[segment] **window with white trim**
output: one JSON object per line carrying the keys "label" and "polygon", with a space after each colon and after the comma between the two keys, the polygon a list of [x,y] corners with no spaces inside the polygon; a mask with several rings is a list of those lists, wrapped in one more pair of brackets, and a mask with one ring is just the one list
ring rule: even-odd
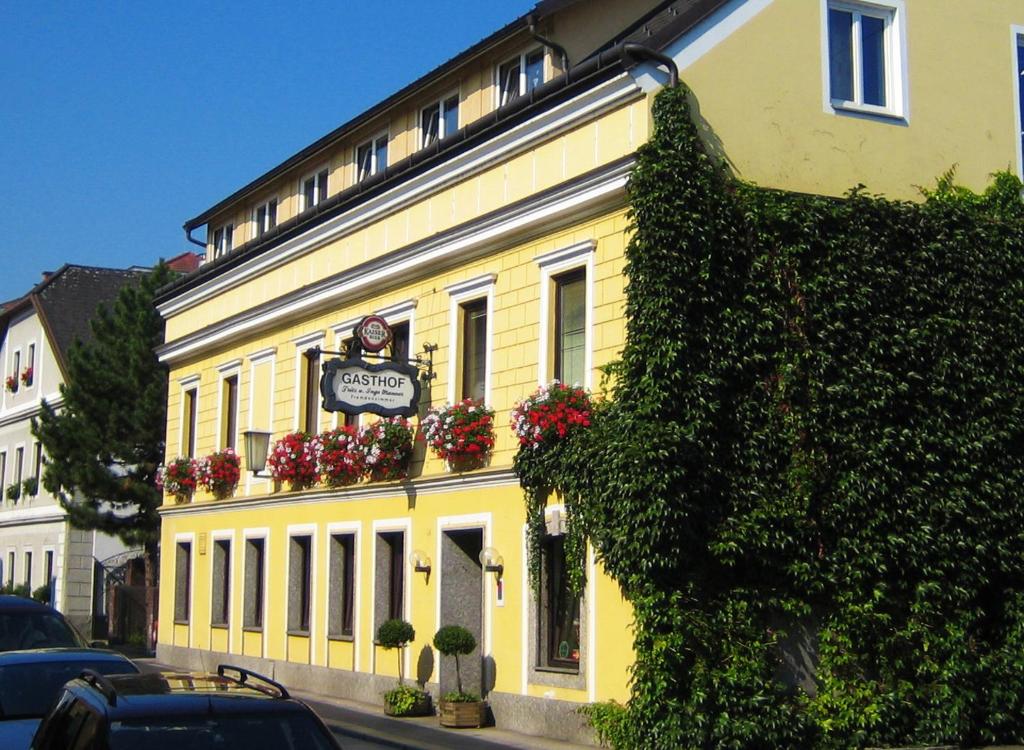
{"label": "window with white trim", "polygon": [[214,258],[222,257],[231,251],[233,247],[233,224],[228,223],[218,228],[214,231],[213,247]]}
{"label": "window with white trim", "polygon": [[238,373],[223,378],[222,383],[222,425],[221,445],[226,448],[236,449],[238,426]]}
{"label": "window with white trim", "polygon": [[361,144],[356,149],[356,182],[361,181],[387,168],[388,146],[388,135],[384,133]]}
{"label": "window with white trim", "polygon": [[826,0],[828,99],[835,110],[854,110],[866,113],[900,116],[904,113],[902,76],[903,54],[900,25],[902,4],[884,1],[865,3],[842,0]]}
{"label": "window with white trim", "polygon": [[544,50],[541,46],[532,50],[524,52],[498,66],[497,74],[498,96],[498,106],[503,106],[534,89],[544,81]]}
{"label": "window with white trim", "polygon": [[229,624],[230,612],[231,541],[230,539],[214,539],[212,547],[213,557],[212,564],[213,568],[212,579],[211,625],[225,627]]}
{"label": "window with white trim", "polygon": [[355,551],[355,533],[348,532],[332,534],[330,538],[330,586],[328,610],[328,636],[332,638],[349,639],[353,637],[354,629]]}
{"label": "window with white trim", "polygon": [[277,217],[278,199],[275,197],[259,205],[253,209],[253,220],[255,227],[255,237],[260,237],[270,230],[277,226]]}
{"label": "window with white trim", "polygon": [[312,560],[312,536],[308,534],[290,536],[289,543],[288,586],[288,630],[289,634],[308,635],[310,628]]}
{"label": "window with white trim", "polygon": [[191,595],[191,556],[192,546],[190,541],[176,543],[175,559],[174,622],[182,624],[187,624],[189,620]]}
{"label": "window with white trim", "polygon": [[263,618],[265,587],[265,539],[261,537],[247,538],[245,542],[243,628],[250,630],[260,630],[263,626]]}
{"label": "window with white trim", "polygon": [[198,388],[193,387],[185,390],[183,394],[184,401],[183,408],[182,433],[182,451],[185,456],[194,457],[196,453],[196,437],[198,413],[197,405],[198,397]]}
{"label": "window with white trim", "polygon": [[1019,154],[1022,160],[1021,170],[1024,170],[1024,34],[1019,34],[1016,38],[1016,67],[1017,97],[1018,117],[1017,122],[1020,150]]}
{"label": "window with white trim", "polygon": [[457,93],[436,102],[421,110],[421,147],[426,147],[441,139],[445,138],[458,130],[459,114],[459,97]]}
{"label": "window with white trim", "polygon": [[302,202],[301,209],[302,211],[310,209],[326,199],[328,194],[329,170],[325,167],[304,178],[301,183],[301,194]]}

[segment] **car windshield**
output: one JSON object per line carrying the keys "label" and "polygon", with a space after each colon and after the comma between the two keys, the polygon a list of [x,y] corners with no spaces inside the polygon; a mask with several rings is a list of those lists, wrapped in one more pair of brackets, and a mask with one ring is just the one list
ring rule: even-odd
{"label": "car windshield", "polygon": [[80,647],[84,645],[68,625],[57,615],[50,611],[18,610],[14,611],[0,611],[0,651],[5,651],[52,647]]}
{"label": "car windshield", "polygon": [[109,750],[135,750],[140,747],[149,750],[209,750],[227,748],[243,748],[247,750],[337,750],[337,746],[319,723],[311,715],[268,713],[254,714],[231,714],[177,717],[158,717],[111,722],[109,741]]}
{"label": "car windshield", "polygon": [[0,666],[0,715],[3,719],[26,718],[36,718],[44,716],[66,682],[80,675],[84,669],[91,669],[103,674],[113,674],[137,672],[135,666],[127,661],[96,660],[75,660],[60,662],[49,661]]}

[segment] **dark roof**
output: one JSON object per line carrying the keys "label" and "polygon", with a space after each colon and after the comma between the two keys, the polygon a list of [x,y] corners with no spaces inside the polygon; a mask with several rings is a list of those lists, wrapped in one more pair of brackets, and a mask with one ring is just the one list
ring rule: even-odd
{"label": "dark roof", "polygon": [[[623,43],[639,43],[658,50],[691,29],[724,4],[727,0],[666,0],[558,77],[464,127],[454,134],[414,153],[383,171],[337,194],[266,232],[261,237],[238,246],[231,252],[170,283],[159,291],[155,300],[158,305],[174,296],[228,270],[278,244],[349,209],[353,206],[551,107],[634,63],[621,57]],[[538,20],[583,0],[543,0],[534,9],[337,129],[196,217],[185,222],[185,230],[190,231],[208,221],[231,204],[252,193],[314,154],[331,146],[354,128],[392,106],[412,92],[443,76],[488,47],[528,27],[532,18]]]}
{"label": "dark roof", "polygon": [[100,304],[111,304],[126,284],[137,282],[141,277],[141,271],[65,265],[46,281],[36,287],[30,295],[38,299],[38,308],[50,336],[51,342],[64,364],[67,360],[67,354],[75,340],[88,341],[92,336],[90,324]]}

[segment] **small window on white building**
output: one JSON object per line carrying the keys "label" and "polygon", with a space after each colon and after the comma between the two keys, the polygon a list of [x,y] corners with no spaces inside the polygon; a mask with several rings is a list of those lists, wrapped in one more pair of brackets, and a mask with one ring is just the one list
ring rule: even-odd
{"label": "small window on white building", "polygon": [[837,110],[857,110],[865,113],[900,116],[904,115],[903,92],[903,48],[901,26],[901,4],[888,0],[866,3],[826,0],[828,95],[831,106]]}

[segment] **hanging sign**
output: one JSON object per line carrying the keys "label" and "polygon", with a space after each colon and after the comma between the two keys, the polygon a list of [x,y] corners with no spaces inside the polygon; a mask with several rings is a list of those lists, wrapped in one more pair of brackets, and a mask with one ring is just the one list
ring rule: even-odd
{"label": "hanging sign", "polygon": [[417,369],[410,364],[399,362],[368,363],[360,358],[330,359],[322,365],[323,374],[320,385],[324,409],[328,411],[339,411],[353,415],[367,412],[383,416],[414,416],[417,412],[421,389]]}
{"label": "hanging sign", "polygon": [[363,318],[354,330],[354,334],[359,340],[363,350],[368,352],[375,353],[379,352],[383,349],[392,341],[393,335],[392,329],[382,317],[375,315],[370,315]]}

